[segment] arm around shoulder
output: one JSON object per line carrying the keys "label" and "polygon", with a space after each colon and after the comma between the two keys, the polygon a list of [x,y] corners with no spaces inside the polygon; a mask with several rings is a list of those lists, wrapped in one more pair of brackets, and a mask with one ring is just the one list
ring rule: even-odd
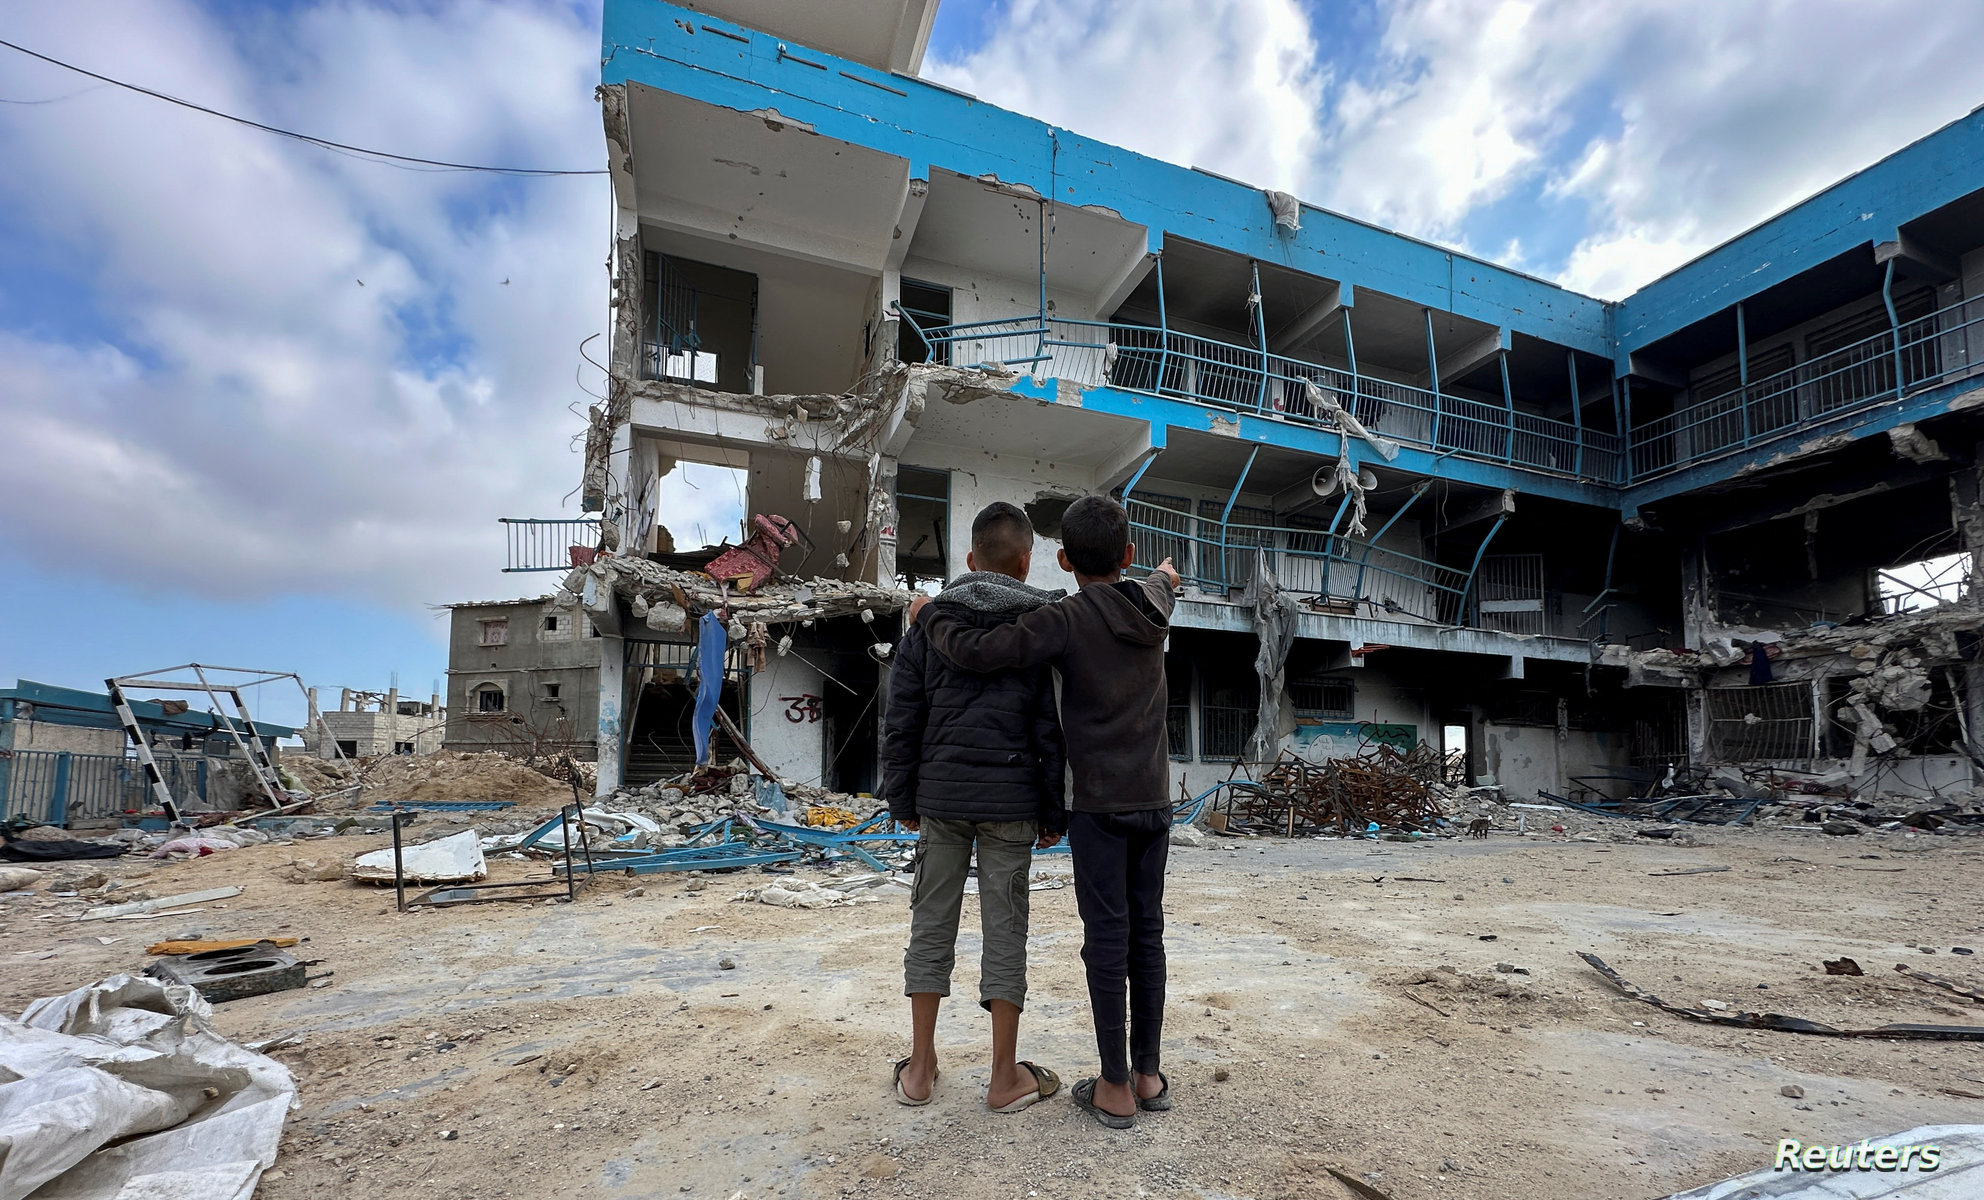
{"label": "arm around shoulder", "polygon": [[1067,637],[1067,613],[1062,603],[1048,603],[1010,622],[987,629],[975,628],[944,613],[940,607],[932,605],[918,620],[917,627],[926,632],[930,646],[950,661],[967,670],[985,672],[1042,665],[1058,658],[1065,649]]}

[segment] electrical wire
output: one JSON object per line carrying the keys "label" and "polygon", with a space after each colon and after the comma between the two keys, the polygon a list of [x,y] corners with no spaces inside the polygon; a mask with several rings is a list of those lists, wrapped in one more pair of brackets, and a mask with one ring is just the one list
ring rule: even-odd
{"label": "electrical wire", "polygon": [[263,123],[208,107],[156,90],[103,75],[1,39],[0,46],[100,82],[231,122],[307,143],[325,149],[404,169],[465,171],[521,177],[595,176],[608,174],[607,170],[572,170],[508,167],[460,163],[396,154],[342,143]]}

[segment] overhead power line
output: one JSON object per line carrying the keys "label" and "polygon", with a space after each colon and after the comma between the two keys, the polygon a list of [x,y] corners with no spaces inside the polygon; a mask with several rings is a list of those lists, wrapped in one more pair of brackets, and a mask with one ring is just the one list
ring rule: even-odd
{"label": "overhead power line", "polygon": [[307,143],[328,150],[362,157],[404,169],[445,170],[475,172],[524,177],[595,176],[607,174],[606,170],[566,170],[466,164],[397,154],[337,142],[292,130],[281,128],[211,108],[149,88],[100,74],[1,39],[0,46],[89,78],[152,98],[241,125]]}

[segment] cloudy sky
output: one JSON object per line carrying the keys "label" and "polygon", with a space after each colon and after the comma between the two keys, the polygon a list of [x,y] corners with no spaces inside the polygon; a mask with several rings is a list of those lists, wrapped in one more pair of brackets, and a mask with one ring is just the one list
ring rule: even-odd
{"label": "cloudy sky", "polygon": [[[445,672],[445,622],[429,605],[535,593],[552,577],[503,575],[498,516],[572,516],[581,412],[600,382],[580,346],[603,328],[609,197],[598,176],[538,179],[397,169],[245,129],[84,79],[0,48],[0,613],[0,677],[97,687],[105,676],[192,660],[296,670],[315,684],[424,692]],[[1297,193],[1328,208],[1476,251],[1609,299],[1984,101],[1968,58],[1984,33],[1984,5],[1700,0],[945,0],[925,73],[993,101],[1146,153]],[[0,8],[0,39],[214,107],[347,143],[449,161],[590,170],[604,158],[595,104],[598,4],[26,0]],[[709,472],[676,483],[669,526],[722,537],[738,518],[735,484]],[[296,707],[272,693],[263,702],[278,720]]]}

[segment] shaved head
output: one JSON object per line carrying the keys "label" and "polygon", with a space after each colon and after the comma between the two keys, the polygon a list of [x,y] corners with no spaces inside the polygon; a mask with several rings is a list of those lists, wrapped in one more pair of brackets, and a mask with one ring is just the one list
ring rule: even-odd
{"label": "shaved head", "polygon": [[977,568],[1019,577],[1022,561],[1033,547],[1034,530],[1031,522],[1023,510],[1009,502],[997,501],[985,506],[972,523],[972,552]]}

